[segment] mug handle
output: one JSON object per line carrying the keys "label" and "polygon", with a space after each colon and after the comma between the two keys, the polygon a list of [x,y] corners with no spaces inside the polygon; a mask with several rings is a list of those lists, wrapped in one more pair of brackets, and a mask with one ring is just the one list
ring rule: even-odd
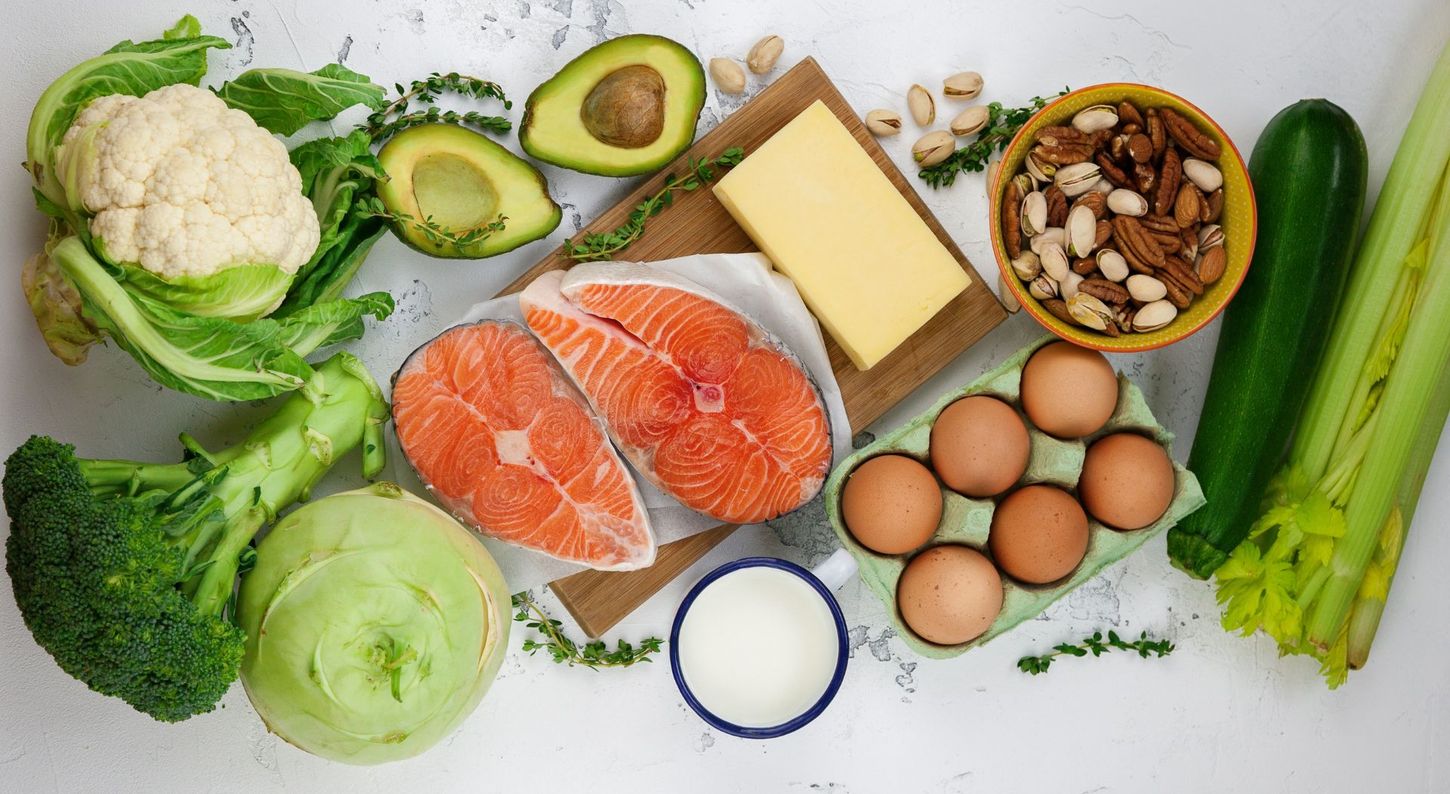
{"label": "mug handle", "polygon": [[857,574],[858,565],[854,556],[847,549],[842,548],[837,550],[823,562],[813,568],[811,572],[831,591],[836,591]]}

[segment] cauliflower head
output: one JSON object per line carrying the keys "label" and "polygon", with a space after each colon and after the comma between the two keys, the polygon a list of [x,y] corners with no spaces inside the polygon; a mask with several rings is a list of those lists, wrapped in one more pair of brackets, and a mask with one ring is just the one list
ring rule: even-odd
{"label": "cauliflower head", "polygon": [[291,275],[310,259],[319,242],[319,222],[310,201],[303,195],[300,174],[289,161],[285,146],[242,111],[231,109],[210,91],[187,84],[174,84],[138,97],[118,94],[99,97],[80,112],[64,136],[57,157],[57,172],[72,202],[90,214],[89,231],[99,250],[116,263],[134,264],[165,279],[187,276],[205,277],[241,265],[271,264]]}

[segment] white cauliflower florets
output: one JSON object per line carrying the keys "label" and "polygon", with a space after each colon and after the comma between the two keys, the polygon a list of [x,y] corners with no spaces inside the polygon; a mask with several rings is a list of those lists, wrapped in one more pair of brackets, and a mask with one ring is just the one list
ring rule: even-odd
{"label": "white cauliflower florets", "polygon": [[185,83],[160,88],[142,97],[110,95],[97,98],[77,116],[61,145],[88,145],[80,139],[88,136],[90,149],[79,157],[74,183],[81,203],[93,216],[89,229],[113,261],[136,264],[163,277],[211,274],[229,267],[248,264],[272,264],[291,274],[309,259],[319,242],[319,226],[313,207],[301,191],[301,179],[283,144],[241,111],[232,109],[211,92]]}

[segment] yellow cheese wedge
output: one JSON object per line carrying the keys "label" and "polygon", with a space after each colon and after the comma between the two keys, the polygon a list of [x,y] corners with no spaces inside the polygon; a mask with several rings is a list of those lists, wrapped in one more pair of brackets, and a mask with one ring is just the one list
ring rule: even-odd
{"label": "yellow cheese wedge", "polygon": [[868,370],[900,345],[971,283],[967,274],[856,140],[823,103],[817,100],[716,183],[714,194],[778,269],[794,281],[805,302],[859,370]]}

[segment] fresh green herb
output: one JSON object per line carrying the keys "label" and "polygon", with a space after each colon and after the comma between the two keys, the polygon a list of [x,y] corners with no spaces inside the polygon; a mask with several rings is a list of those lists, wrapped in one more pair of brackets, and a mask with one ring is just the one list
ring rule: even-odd
{"label": "fresh green herb", "polygon": [[[989,119],[985,128],[966,146],[959,148],[945,160],[937,164],[920,170],[918,176],[934,189],[951,186],[959,172],[978,172],[984,170],[993,154],[1005,148],[1017,131],[1039,110],[1055,97],[1033,97],[1028,107],[1006,108],[999,102],[989,103]],[[1065,87],[1057,96],[1065,95],[1069,89]]]}
{"label": "fresh green herb", "polygon": [[[451,93],[474,99],[495,99],[501,101],[506,110],[513,106],[498,83],[453,72],[442,74],[435,72],[425,79],[412,81],[406,90],[401,84],[394,85],[398,96],[382,109],[370,115],[359,128],[365,131],[377,142],[382,142],[399,132],[410,127],[431,123],[446,123],[472,126],[495,133],[505,133],[511,129],[511,122],[507,118],[474,112],[441,111],[435,104],[443,93]],[[412,103],[432,105],[425,111],[408,112]]]}
{"label": "fresh green herb", "polygon": [[513,595],[512,602],[517,612],[514,619],[543,635],[542,641],[532,638],[524,639],[523,650],[531,655],[540,650],[546,651],[556,663],[582,666],[597,670],[604,668],[628,667],[638,663],[649,663],[653,661],[649,656],[660,651],[663,641],[654,637],[643,639],[638,647],[620,639],[614,650],[609,650],[605,642],[597,640],[581,646],[563,633],[561,621],[549,617],[526,591]]}
{"label": "fresh green herb", "polygon": [[608,233],[591,233],[584,235],[581,242],[570,242],[567,247],[568,256],[575,261],[597,261],[608,260],[638,240],[645,231],[646,222],[672,204],[674,191],[692,191],[713,180],[716,175],[715,168],[729,168],[739,164],[744,157],[743,147],[729,147],[714,159],[689,159],[685,175],[668,174],[661,189],[636,207],[623,225]]}
{"label": "fresh green herb", "polygon": [[501,214],[493,221],[485,225],[474,227],[461,232],[437,223],[431,215],[419,219],[407,213],[389,210],[378,196],[372,195],[359,200],[356,214],[386,219],[391,222],[407,224],[419,230],[430,243],[439,247],[447,245],[462,249],[481,242],[505,228],[506,216]]}
{"label": "fresh green herb", "polygon": [[1025,656],[1018,660],[1017,667],[1023,672],[1034,675],[1046,672],[1057,657],[1064,655],[1076,657],[1092,656],[1097,657],[1113,649],[1136,652],[1141,658],[1147,658],[1151,655],[1160,658],[1172,652],[1176,647],[1167,639],[1151,639],[1145,630],[1137,640],[1125,641],[1114,631],[1109,630],[1105,639],[1101,631],[1097,631],[1077,644],[1063,643],[1055,646],[1052,652],[1039,656]]}

